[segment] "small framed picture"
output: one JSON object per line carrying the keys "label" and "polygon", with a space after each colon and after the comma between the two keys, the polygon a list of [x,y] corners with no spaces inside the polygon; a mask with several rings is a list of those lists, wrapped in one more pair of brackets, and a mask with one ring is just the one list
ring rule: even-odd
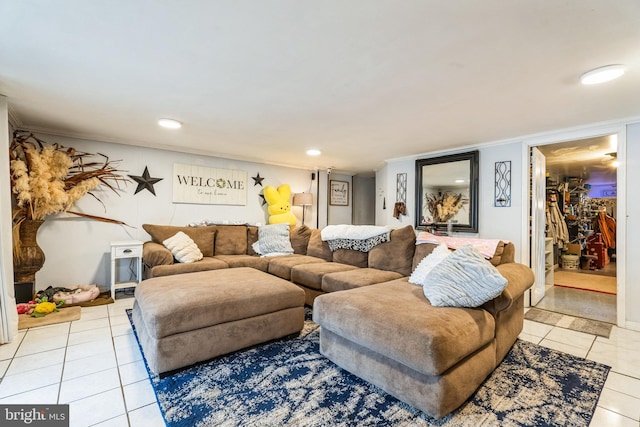
{"label": "small framed picture", "polygon": [[330,205],[339,206],[349,206],[349,183],[346,181],[330,180]]}

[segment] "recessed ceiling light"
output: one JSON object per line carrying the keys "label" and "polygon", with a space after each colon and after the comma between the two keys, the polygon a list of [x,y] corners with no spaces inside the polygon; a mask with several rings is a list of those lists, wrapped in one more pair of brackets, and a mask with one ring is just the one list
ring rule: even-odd
{"label": "recessed ceiling light", "polygon": [[463,179],[457,179],[456,178],[455,183],[463,183],[466,181]]}
{"label": "recessed ceiling light", "polygon": [[598,68],[587,72],[581,76],[580,80],[582,84],[588,85],[601,83],[609,81],[617,78],[623,75],[625,71],[625,66],[617,64],[615,65],[610,65]]}
{"label": "recessed ceiling light", "polygon": [[176,120],[167,118],[162,118],[158,120],[158,124],[163,127],[171,129],[177,129],[181,128],[182,124],[182,123]]}
{"label": "recessed ceiling light", "polygon": [[319,156],[321,153],[321,151],[317,149],[308,149],[307,151],[306,149],[306,154],[310,156]]}

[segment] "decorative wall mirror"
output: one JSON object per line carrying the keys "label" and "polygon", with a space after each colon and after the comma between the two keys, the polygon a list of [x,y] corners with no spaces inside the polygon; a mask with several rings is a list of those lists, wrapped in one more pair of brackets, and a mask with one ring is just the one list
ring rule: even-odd
{"label": "decorative wall mirror", "polygon": [[453,231],[478,233],[478,185],[479,151],[470,152],[425,159],[416,160],[416,228],[430,228],[436,230],[446,230],[449,219],[453,223]]}

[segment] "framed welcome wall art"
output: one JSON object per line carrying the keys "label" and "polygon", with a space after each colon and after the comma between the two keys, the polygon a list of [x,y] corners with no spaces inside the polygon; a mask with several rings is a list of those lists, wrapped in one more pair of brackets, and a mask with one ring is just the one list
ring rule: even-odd
{"label": "framed welcome wall art", "polygon": [[177,164],[173,165],[173,203],[210,204],[233,205],[247,205],[247,172],[239,170],[219,169],[193,165]]}

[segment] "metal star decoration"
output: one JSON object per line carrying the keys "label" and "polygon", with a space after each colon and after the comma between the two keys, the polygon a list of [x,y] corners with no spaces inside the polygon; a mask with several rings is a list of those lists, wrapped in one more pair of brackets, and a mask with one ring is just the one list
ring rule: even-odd
{"label": "metal star decoration", "polygon": [[257,173],[257,176],[252,178],[254,181],[254,186],[258,185],[262,186],[262,182],[264,179],[262,176],[261,178],[259,173]]}
{"label": "metal star decoration", "polygon": [[146,165],[142,176],[127,175],[138,183],[137,189],[135,190],[134,195],[143,190],[143,189],[147,189],[149,191],[155,196],[155,191],[153,185],[158,182],[164,178],[152,178],[149,173],[148,168]]}
{"label": "metal star decoration", "polygon": [[261,206],[263,206],[267,203],[266,200],[265,196],[263,194],[259,194],[260,199],[261,197],[262,203],[261,201]]}

